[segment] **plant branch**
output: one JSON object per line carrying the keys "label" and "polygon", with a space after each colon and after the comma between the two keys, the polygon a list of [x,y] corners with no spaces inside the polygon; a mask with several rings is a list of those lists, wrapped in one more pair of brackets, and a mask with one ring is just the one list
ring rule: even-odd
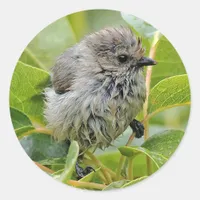
{"label": "plant branch", "polygon": [[110,184],[112,181],[110,174],[108,172],[104,166],[91,152],[87,151],[86,150],[86,155],[88,155],[93,162],[99,167],[100,167],[100,169],[102,172],[106,180],[106,184]]}
{"label": "plant branch", "polygon": [[28,131],[19,136],[19,139],[25,136],[29,135],[33,133],[41,133],[45,134],[52,135],[52,130],[50,130],[46,128],[40,127],[41,128],[36,128]]}
{"label": "plant branch", "polygon": [[[111,176],[114,180],[116,177],[116,173],[110,169],[106,167],[106,166],[101,163],[101,164],[105,169]],[[85,158],[83,158],[83,161],[85,164],[92,165],[99,167],[97,164],[97,163],[92,160]]]}
{"label": "plant branch", "polygon": [[121,171],[124,165],[125,161],[125,156],[122,156],[121,154],[120,158],[117,170],[116,171],[116,178],[117,182],[119,179],[120,181]]}
{"label": "plant branch", "polygon": [[[117,175],[116,179],[119,180],[120,180],[121,175],[120,175],[125,162],[125,156],[122,156],[121,154],[118,166],[116,173]],[[129,138],[127,144],[126,142],[126,146],[129,146],[131,144],[135,137],[135,133],[133,132]]]}
{"label": "plant branch", "polygon": [[[116,173],[116,179],[119,180],[120,180],[121,175],[120,174],[125,162],[125,156],[121,155],[120,158],[120,159]],[[129,146],[131,144],[135,137],[135,133],[133,132],[129,138],[126,144],[126,146]]]}
{"label": "plant branch", "polygon": [[133,157],[129,157],[131,158],[128,158],[128,178],[129,180],[133,180]]}
{"label": "plant branch", "polygon": [[103,173],[100,171],[97,173],[100,179],[101,179],[103,183],[106,183],[106,179],[104,177]]}
{"label": "plant branch", "polygon": [[37,162],[34,162],[39,168],[48,173],[53,174],[54,172],[54,171],[50,169],[45,166],[44,166]]}
{"label": "plant branch", "polygon": [[[150,88],[152,72],[152,66],[148,66],[147,68],[146,75],[146,98],[143,108],[143,110],[144,117],[145,119],[148,114],[148,101],[150,92]],[[159,39],[159,37],[160,33],[157,31],[154,36],[153,43],[152,41],[152,46],[149,53],[149,57],[153,59],[155,58],[157,46],[156,44]],[[145,140],[148,139],[149,135],[148,128],[148,121],[145,121],[144,124],[144,129],[145,127],[144,134],[144,138]]]}
{"label": "plant branch", "polygon": [[132,145],[131,144],[135,137],[135,133],[133,132],[129,138],[129,140],[127,142],[126,146]]}
{"label": "plant branch", "polygon": [[[152,66],[148,66],[147,68],[146,75],[146,99],[143,107],[143,111],[144,119],[146,119],[148,115],[148,103],[150,91],[151,78],[152,74]],[[156,44],[158,40],[159,36],[160,33],[157,31],[154,36],[154,40],[153,41],[152,46],[149,53],[149,57],[153,59],[155,58],[157,46]],[[150,121],[146,120],[143,122],[144,128],[144,140],[147,140],[149,136],[149,122]],[[151,167],[151,161],[147,156],[146,160],[147,164],[147,171],[148,175],[150,175],[152,170]]]}
{"label": "plant branch", "polygon": [[68,184],[75,187],[89,189],[94,189],[103,190],[106,186],[106,185],[90,182],[85,182],[72,180],[68,180],[70,181],[67,181],[67,185]]}
{"label": "plant branch", "polygon": [[[98,167],[94,161],[86,158],[84,156],[83,160],[82,160],[85,165],[94,166]],[[103,175],[101,171],[97,171],[99,172],[96,171],[100,179],[101,179],[103,183],[106,183],[106,180]]]}

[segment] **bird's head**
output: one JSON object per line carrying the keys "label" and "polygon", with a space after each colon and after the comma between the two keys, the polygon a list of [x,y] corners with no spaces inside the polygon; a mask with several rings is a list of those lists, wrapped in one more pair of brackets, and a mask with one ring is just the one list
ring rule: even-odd
{"label": "bird's head", "polygon": [[103,72],[111,73],[117,75],[121,75],[131,71],[135,71],[137,72],[142,70],[144,66],[155,65],[157,62],[150,58],[144,57],[145,50],[142,46],[141,38],[136,38],[131,29],[123,27],[117,28],[107,28],[103,29],[98,32],[93,33],[89,35],[85,38],[87,45],[92,51]]}

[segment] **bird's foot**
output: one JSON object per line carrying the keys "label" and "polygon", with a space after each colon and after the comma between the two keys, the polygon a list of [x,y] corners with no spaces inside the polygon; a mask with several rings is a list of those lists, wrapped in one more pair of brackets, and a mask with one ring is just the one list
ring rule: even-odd
{"label": "bird's foot", "polygon": [[144,128],[143,124],[135,119],[130,123],[130,127],[132,128],[133,132],[135,132],[135,137],[137,138],[141,138],[144,134]]}
{"label": "bird's foot", "polygon": [[88,166],[84,169],[83,168],[79,166],[78,162],[77,162],[75,167],[78,180],[82,178],[88,174],[93,171],[95,171],[92,167]]}

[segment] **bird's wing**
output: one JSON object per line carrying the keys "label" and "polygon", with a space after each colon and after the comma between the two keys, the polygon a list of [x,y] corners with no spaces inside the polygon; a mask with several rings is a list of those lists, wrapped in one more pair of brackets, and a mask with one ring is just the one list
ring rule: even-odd
{"label": "bird's wing", "polygon": [[64,93],[70,90],[70,86],[71,87],[76,76],[76,72],[78,67],[77,59],[75,55],[74,57],[73,50],[74,49],[69,49],[60,56],[58,58],[55,64],[52,69],[52,83],[53,87],[57,94],[58,93]]}

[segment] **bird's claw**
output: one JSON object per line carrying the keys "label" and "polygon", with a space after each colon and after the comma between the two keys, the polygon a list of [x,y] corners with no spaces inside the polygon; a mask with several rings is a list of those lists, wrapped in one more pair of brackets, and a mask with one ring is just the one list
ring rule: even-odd
{"label": "bird's claw", "polygon": [[82,167],[81,168],[77,162],[75,167],[78,180],[82,178],[87,175],[93,171],[95,171],[92,167],[88,166],[84,169]]}
{"label": "bird's claw", "polygon": [[132,128],[133,132],[135,132],[135,137],[137,138],[141,138],[144,134],[144,128],[143,124],[135,119],[130,123],[130,127]]}

